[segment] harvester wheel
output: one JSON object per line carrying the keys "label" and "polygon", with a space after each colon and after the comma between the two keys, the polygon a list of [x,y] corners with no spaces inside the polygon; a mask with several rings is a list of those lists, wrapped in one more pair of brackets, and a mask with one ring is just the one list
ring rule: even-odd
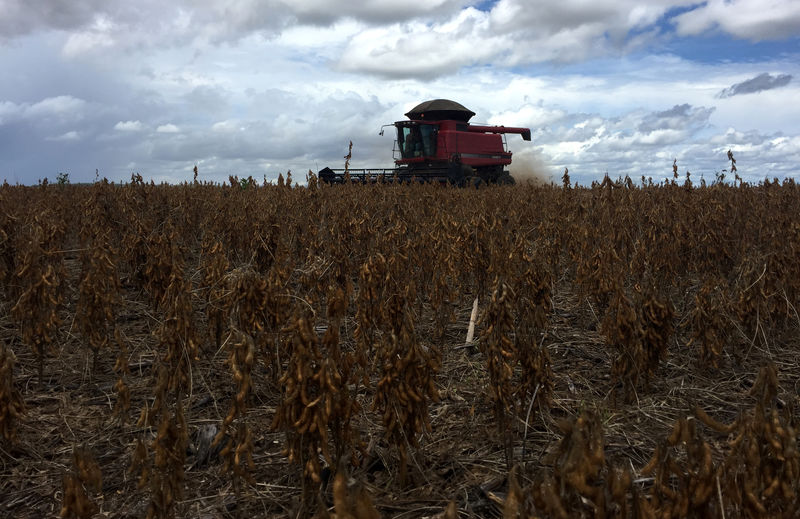
{"label": "harvester wheel", "polygon": [[469,179],[475,177],[475,173],[474,169],[470,166],[462,163],[458,168],[457,176],[458,180],[456,184],[462,187],[470,185]]}
{"label": "harvester wheel", "polygon": [[484,182],[482,178],[477,176],[469,176],[465,178],[464,183],[465,187],[471,187],[478,188],[484,185]]}
{"label": "harvester wheel", "polygon": [[514,185],[515,181],[513,177],[509,174],[508,173],[504,173],[504,174],[497,178],[497,184],[502,185]]}

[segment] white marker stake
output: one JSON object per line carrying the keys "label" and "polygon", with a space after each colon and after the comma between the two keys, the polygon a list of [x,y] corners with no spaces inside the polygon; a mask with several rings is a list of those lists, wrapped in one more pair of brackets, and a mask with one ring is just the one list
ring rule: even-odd
{"label": "white marker stake", "polygon": [[466,341],[465,345],[467,346],[471,344],[473,340],[474,335],[475,323],[477,317],[478,309],[478,296],[474,300],[467,334]]}

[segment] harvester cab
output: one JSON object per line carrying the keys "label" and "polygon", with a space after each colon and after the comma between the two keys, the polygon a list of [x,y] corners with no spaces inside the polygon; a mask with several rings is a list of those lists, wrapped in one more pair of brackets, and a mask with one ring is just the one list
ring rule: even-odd
{"label": "harvester cab", "polygon": [[437,152],[438,124],[422,123],[415,121],[400,121],[395,124],[397,131],[397,138],[395,150],[399,152],[399,159],[403,160],[424,157],[435,157]]}
{"label": "harvester cab", "polygon": [[439,99],[422,103],[407,113],[408,120],[395,122],[396,138],[394,149],[395,169],[334,170],[327,168],[319,172],[319,179],[331,183],[342,183],[347,175],[351,180],[366,182],[386,180],[448,183],[461,186],[486,183],[513,184],[514,180],[505,168],[511,163],[511,152],[507,151],[504,134],[520,134],[524,140],[530,141],[531,135],[529,128],[471,125],[468,121],[476,114],[455,101]]}

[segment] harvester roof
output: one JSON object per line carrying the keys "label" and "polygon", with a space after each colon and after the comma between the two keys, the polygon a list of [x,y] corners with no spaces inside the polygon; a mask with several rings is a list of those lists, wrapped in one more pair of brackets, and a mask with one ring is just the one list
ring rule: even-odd
{"label": "harvester roof", "polygon": [[476,114],[459,103],[445,99],[435,99],[421,103],[405,114],[410,119],[441,120],[453,120],[467,122]]}

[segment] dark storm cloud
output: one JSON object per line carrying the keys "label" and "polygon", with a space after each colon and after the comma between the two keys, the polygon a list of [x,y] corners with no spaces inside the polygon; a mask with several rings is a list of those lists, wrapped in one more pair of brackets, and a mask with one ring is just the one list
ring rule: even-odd
{"label": "dark storm cloud", "polygon": [[341,3],[324,0],[236,0],[225,2],[210,0],[180,0],[166,3],[154,0],[124,1],[100,0],[0,0],[0,44],[11,39],[39,31],[58,30],[91,39],[102,37],[110,44],[133,47],[167,44],[178,45],[197,38],[204,38],[214,42],[237,41],[254,33],[277,35],[286,27],[297,24],[328,26],[344,19],[354,19],[372,25],[402,22],[422,17],[449,16],[469,4],[469,0],[437,0],[417,3],[399,2],[392,0],[359,0]]}
{"label": "dark storm cloud", "polygon": [[[290,10],[284,3],[276,0],[259,2],[249,1],[230,2],[220,5],[212,1],[182,1],[166,3],[149,0],[140,0],[136,2],[126,2],[103,0],[74,0],[69,2],[58,0],[0,0],[0,41],[43,30],[55,29],[74,33],[87,29],[101,22],[116,32],[115,36],[124,38],[132,33],[144,33],[151,38],[161,36],[171,39],[201,35],[219,39],[238,38],[256,30],[277,28],[283,25]],[[139,44],[145,39],[138,39]]]}
{"label": "dark storm cloud", "polygon": [[695,130],[706,126],[715,108],[694,107],[687,103],[679,105],[676,105],[666,111],[654,112],[645,116],[637,128],[639,132],[645,133],[649,133],[660,130]]}
{"label": "dark storm cloud", "polygon": [[668,110],[657,112],[653,115],[657,118],[667,118],[684,117],[688,116],[691,110],[691,105],[687,103],[680,105],[676,105],[672,108]]}
{"label": "dark storm cloud", "polygon": [[65,2],[57,0],[32,1],[26,0],[0,0],[0,10],[3,14],[0,18],[0,39],[15,37],[29,33],[43,27],[65,30],[70,30],[82,27],[90,23],[98,13],[102,13],[105,6],[110,3],[103,0],[78,0]]}
{"label": "dark storm cloud", "polygon": [[331,2],[327,0],[303,0],[290,2],[292,10],[299,23],[314,25],[330,25],[343,18],[353,18],[372,25],[379,25],[400,22],[422,17],[434,17],[451,15],[466,6],[472,3],[468,0],[441,0],[421,2],[405,2],[393,0],[368,0],[341,2]]}
{"label": "dark storm cloud", "polygon": [[767,90],[783,87],[789,84],[792,79],[792,75],[786,74],[781,74],[774,76],[768,73],[762,73],[762,74],[742,82],[733,85],[719,92],[716,97],[719,98],[727,98],[744,94],[756,93]]}

